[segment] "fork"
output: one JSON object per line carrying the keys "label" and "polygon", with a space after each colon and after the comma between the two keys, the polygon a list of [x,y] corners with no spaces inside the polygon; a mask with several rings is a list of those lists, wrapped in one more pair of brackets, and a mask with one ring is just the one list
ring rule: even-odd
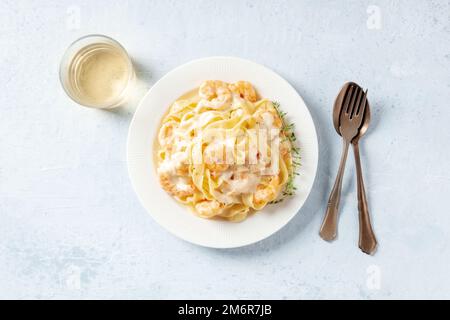
{"label": "fork", "polygon": [[331,241],[335,239],[337,234],[337,222],[343,177],[349,146],[352,140],[358,135],[364,116],[366,105],[366,93],[358,86],[352,84],[347,91],[344,101],[343,107],[340,116],[340,127],[339,127],[343,141],[343,149],[338,172],[334,185],[329,198],[326,212],[320,231],[320,236],[327,241]]}

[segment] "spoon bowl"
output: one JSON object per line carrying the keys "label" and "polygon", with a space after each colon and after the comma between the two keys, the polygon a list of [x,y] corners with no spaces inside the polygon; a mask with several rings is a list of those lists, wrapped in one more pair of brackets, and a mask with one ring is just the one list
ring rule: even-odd
{"label": "spoon bowl", "polygon": [[[340,130],[340,117],[345,96],[349,86],[360,86],[353,82],[347,82],[341,89],[339,94],[336,98],[334,103],[333,112],[333,124],[336,131],[342,137]],[[367,104],[364,115],[364,119],[357,136],[352,140],[352,143],[357,143],[362,136],[367,132],[370,122],[371,117],[370,108],[370,104],[367,99]]]}

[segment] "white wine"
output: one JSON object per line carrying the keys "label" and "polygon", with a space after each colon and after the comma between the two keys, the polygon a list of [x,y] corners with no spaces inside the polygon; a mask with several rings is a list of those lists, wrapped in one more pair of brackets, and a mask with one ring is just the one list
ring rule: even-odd
{"label": "white wine", "polygon": [[111,39],[107,38],[108,41],[100,41],[87,44],[81,47],[75,48],[70,55],[66,55],[65,68],[61,72],[62,82],[68,94],[77,102],[83,105],[100,108],[109,108],[119,106],[126,98],[127,90],[134,78],[134,72],[131,61],[126,52],[118,43]]}

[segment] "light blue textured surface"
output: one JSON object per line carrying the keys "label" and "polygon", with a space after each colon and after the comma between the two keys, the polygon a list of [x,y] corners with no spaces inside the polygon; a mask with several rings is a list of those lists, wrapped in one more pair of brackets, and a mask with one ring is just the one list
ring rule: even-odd
{"label": "light blue textured surface", "polygon": [[[450,2],[446,0],[424,1],[135,1],[33,1],[1,0],[0,8],[0,298],[399,298],[450,298],[450,214],[449,210],[450,170]],[[320,161],[318,175],[312,194],[299,215],[279,233],[255,245],[235,250],[213,250],[194,246],[173,237],[155,223],[142,208],[131,188],[126,169],[125,145],[132,108],[108,112],[79,107],[67,98],[60,87],[57,70],[61,55],[69,43],[78,37],[90,33],[105,33],[121,41],[135,60],[139,76],[148,87],[172,68],[196,58],[214,55],[231,55],[250,59],[274,69],[291,82],[304,98],[315,120],[320,140]],[[353,157],[349,157],[343,192],[339,240],[331,244],[320,240],[318,233],[326,202],[337,168],[341,146],[331,124],[331,105],[341,85],[349,79],[369,88],[373,117],[372,126],[361,147],[368,197],[380,248],[374,257],[365,256],[357,249],[358,227]]]}

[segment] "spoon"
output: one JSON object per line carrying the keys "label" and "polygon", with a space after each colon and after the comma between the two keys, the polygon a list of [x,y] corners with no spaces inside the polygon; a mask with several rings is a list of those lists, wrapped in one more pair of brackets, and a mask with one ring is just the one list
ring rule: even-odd
{"label": "spoon", "polygon": [[[367,103],[364,115],[362,126],[360,127],[358,135],[352,140],[352,144],[354,151],[355,162],[357,175],[357,189],[359,218],[359,248],[364,252],[368,254],[372,254],[375,252],[377,245],[377,241],[372,228],[364,185],[361,164],[359,149],[359,141],[367,131],[371,118],[369,101],[367,99]],[[349,82],[344,85],[334,104],[333,115],[333,124],[336,131],[341,136],[340,128],[340,124],[339,120],[342,109],[343,101],[345,93],[350,85],[358,85],[352,82]]]}

